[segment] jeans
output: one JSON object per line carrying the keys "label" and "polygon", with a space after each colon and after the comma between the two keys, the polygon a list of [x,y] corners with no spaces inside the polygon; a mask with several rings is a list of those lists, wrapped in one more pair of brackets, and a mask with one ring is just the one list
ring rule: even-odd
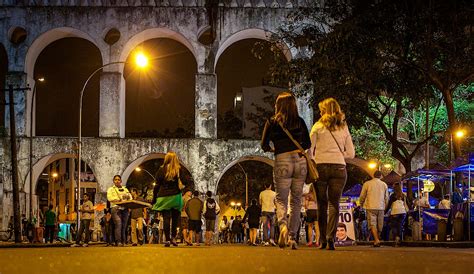
{"label": "jeans", "polygon": [[395,240],[398,236],[400,240],[401,238],[401,233],[403,230],[403,226],[406,214],[398,214],[394,215],[391,215],[390,218],[390,228],[391,232],[394,237]]}
{"label": "jeans", "polygon": [[126,234],[128,221],[129,213],[128,209],[121,209],[120,210],[118,206],[111,208],[112,218],[114,223],[115,229],[114,233],[116,242],[125,244],[127,240]]}
{"label": "jeans", "polygon": [[[339,217],[339,201],[347,178],[347,174],[345,165],[337,164],[318,164],[317,167],[320,177],[316,183],[316,190],[319,215],[319,220],[318,224],[320,229],[320,242],[324,244],[328,241],[333,241],[335,235]],[[329,208],[329,214],[327,213]]]}
{"label": "jeans", "polygon": [[273,173],[276,193],[276,208],[278,223],[280,227],[284,226],[288,226],[288,198],[290,202],[289,235],[293,240],[296,237],[298,229],[300,225],[300,216],[302,192],[307,173],[307,165],[305,157],[300,156],[298,152],[292,151],[275,155],[275,164]]}
{"label": "jeans", "polygon": [[163,228],[165,235],[166,241],[170,241],[176,237],[177,233],[178,221],[180,217],[181,213],[179,210],[175,209],[171,209],[169,210],[165,210],[161,212],[163,216]]}
{"label": "jeans", "polygon": [[54,237],[55,225],[45,225],[45,243],[49,242],[48,241],[48,239],[50,243],[53,243]]}
{"label": "jeans", "polygon": [[90,235],[89,230],[91,219],[81,219],[80,222],[80,227],[78,232],[76,236],[76,244],[79,244],[82,238],[82,235],[85,231],[85,236],[84,243],[88,243],[90,239]]}
{"label": "jeans", "polygon": [[265,242],[268,242],[271,238],[273,241],[274,237],[274,219],[275,213],[273,212],[269,212],[263,211],[265,212],[262,212],[263,233],[263,238]]}
{"label": "jeans", "polygon": [[[132,243],[136,244],[138,243],[143,244],[144,237],[143,232],[143,217],[138,217],[140,218],[132,218],[131,221],[131,231]],[[137,236],[138,233],[138,237]]]}

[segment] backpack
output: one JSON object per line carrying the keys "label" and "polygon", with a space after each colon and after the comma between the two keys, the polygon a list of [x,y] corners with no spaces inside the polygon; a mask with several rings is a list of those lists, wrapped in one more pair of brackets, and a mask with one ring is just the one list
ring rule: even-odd
{"label": "backpack", "polygon": [[211,219],[211,220],[216,218],[217,214],[216,213],[216,203],[214,199],[212,198],[208,198],[206,201],[206,209],[205,216],[203,216],[207,219]]}

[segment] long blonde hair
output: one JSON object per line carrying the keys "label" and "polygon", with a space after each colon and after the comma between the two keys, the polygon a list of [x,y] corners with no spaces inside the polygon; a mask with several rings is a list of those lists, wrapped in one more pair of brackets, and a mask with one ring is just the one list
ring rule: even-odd
{"label": "long blonde hair", "polygon": [[345,126],[346,125],[345,118],[345,114],[343,113],[339,104],[334,98],[327,98],[319,103],[318,106],[320,110],[321,114],[321,118],[319,120],[325,127],[331,131],[333,131]]}
{"label": "long blonde hair", "polygon": [[275,113],[272,118],[277,122],[281,122],[286,128],[292,129],[298,127],[298,116],[299,118],[295,97],[289,92],[283,92],[278,95],[275,104]]}
{"label": "long blonde hair", "polygon": [[168,152],[165,156],[164,162],[162,166],[164,170],[165,174],[165,178],[168,182],[179,176],[179,171],[181,167],[177,156],[174,152]]}

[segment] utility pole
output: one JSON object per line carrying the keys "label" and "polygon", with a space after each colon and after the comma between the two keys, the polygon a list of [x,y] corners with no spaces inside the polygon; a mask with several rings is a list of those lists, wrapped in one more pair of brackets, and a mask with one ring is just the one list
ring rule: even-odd
{"label": "utility pole", "polygon": [[[14,237],[15,243],[21,243],[21,229],[20,208],[19,189],[18,166],[17,154],[16,131],[15,112],[14,105],[15,107],[14,98],[14,91],[22,91],[29,90],[29,87],[23,88],[14,88],[10,84],[8,90],[9,94],[9,98],[10,128],[10,139],[12,176],[13,205],[14,229]],[[1,89],[4,91],[6,89]]]}

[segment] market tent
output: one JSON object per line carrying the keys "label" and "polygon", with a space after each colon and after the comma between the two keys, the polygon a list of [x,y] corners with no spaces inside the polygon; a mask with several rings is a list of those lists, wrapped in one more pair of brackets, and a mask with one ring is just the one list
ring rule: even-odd
{"label": "market tent", "polygon": [[390,173],[382,178],[382,182],[383,180],[388,186],[392,186],[396,183],[402,182],[401,181],[402,177],[396,172],[395,171],[391,171]]}
{"label": "market tent", "polygon": [[342,196],[356,197],[360,196],[361,190],[362,190],[362,186],[363,185],[359,184],[354,185],[354,186],[343,193]]}

